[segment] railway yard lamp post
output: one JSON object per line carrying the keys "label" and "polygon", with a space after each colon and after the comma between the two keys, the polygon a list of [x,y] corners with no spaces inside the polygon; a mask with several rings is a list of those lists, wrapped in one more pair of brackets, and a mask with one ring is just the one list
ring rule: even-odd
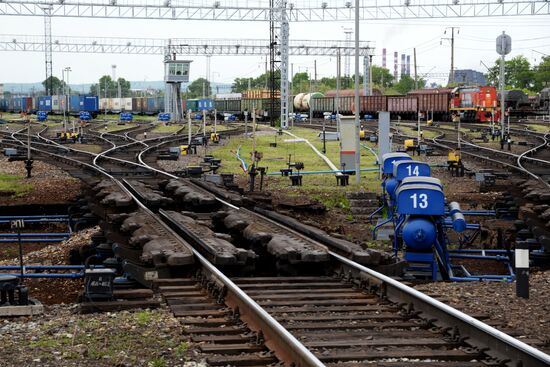
{"label": "railway yard lamp post", "polygon": [[499,89],[500,89],[501,109],[500,119],[501,125],[501,140],[505,139],[504,138],[505,122],[505,99],[504,92],[505,78],[504,74],[505,70],[505,55],[509,54],[511,50],[511,37],[504,32],[496,38],[496,50],[499,55],[501,55],[500,66]]}

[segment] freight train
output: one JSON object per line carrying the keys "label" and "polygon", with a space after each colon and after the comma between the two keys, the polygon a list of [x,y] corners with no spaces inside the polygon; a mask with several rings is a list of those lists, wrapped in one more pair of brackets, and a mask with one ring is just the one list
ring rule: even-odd
{"label": "freight train", "polygon": [[[498,101],[495,87],[478,87],[464,88],[460,87],[455,89],[448,88],[428,89],[413,91],[406,95],[394,96],[375,95],[371,96],[360,95],[359,102],[359,110],[362,117],[366,115],[376,118],[379,112],[390,112],[391,118],[416,119],[420,114],[439,121],[450,121],[453,115],[460,115],[463,121],[490,121],[492,113],[494,118],[498,119]],[[320,93],[299,94],[292,97],[289,103],[295,112],[311,113],[313,118],[322,118],[329,113],[338,112],[343,115],[350,115],[355,113],[355,99],[352,91],[339,91],[338,98],[333,90],[324,95]],[[268,107],[269,99],[223,99],[214,101],[216,111],[235,114],[239,117],[246,111],[256,110],[258,116],[268,116]]]}
{"label": "freight train", "polygon": [[[474,121],[483,122],[500,119],[500,98],[495,87],[482,86],[480,87],[468,87],[423,89],[410,92],[406,95],[394,96],[375,95],[371,96],[360,96],[360,113],[362,117],[366,115],[376,118],[380,111],[390,112],[392,118],[417,119],[419,114],[438,121],[450,121],[453,115],[460,115],[462,121]],[[82,111],[90,112],[94,116],[99,113],[113,113],[130,112],[141,115],[155,115],[164,111],[164,97],[100,98],[93,96],[69,96],[67,102],[67,113],[75,115]],[[256,98],[244,97],[236,92],[228,95],[220,95],[215,99],[188,99],[182,101],[182,110],[197,112],[216,110],[220,116],[234,115],[237,119],[244,120],[246,112],[255,111],[258,120],[268,120],[271,109],[271,100],[262,96]],[[311,114],[315,118],[322,118],[337,111],[343,115],[352,115],[355,111],[354,96],[352,90],[341,90],[336,98],[336,91],[330,91],[324,94],[318,93],[302,93],[290,97],[289,104],[292,112]],[[45,96],[43,97],[19,97],[0,99],[0,111],[9,112],[34,112],[40,110],[56,114],[63,114],[63,96]],[[526,116],[536,114],[547,114],[550,106],[550,88],[546,88],[535,98],[528,97],[521,91],[506,91],[505,100],[505,107],[510,110],[511,115]],[[274,110],[278,110],[278,99]]]}

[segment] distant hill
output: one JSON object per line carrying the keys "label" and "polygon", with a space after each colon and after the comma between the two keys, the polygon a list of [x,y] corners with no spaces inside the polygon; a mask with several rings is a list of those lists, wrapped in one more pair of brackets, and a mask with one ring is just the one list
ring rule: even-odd
{"label": "distant hill", "polygon": [[[36,83],[4,83],[4,90],[13,94],[29,95],[36,94],[44,94],[44,89],[40,81]],[[131,89],[135,90],[152,89],[164,89],[164,81],[130,81],[131,85]],[[90,88],[93,83],[86,83],[82,84],[70,84],[71,91],[81,94],[86,94],[89,92]],[[231,91],[231,84],[219,83],[214,83],[213,84],[214,93],[226,93]],[[182,89],[184,92],[188,84],[182,84]]]}

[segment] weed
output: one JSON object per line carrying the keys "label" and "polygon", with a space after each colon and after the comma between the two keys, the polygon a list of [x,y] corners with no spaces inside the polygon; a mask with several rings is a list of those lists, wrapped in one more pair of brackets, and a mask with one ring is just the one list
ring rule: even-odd
{"label": "weed", "polygon": [[149,367],[164,367],[166,366],[166,362],[164,358],[165,357],[157,357],[159,358],[155,358],[149,361],[147,365]]}
{"label": "weed", "polygon": [[19,253],[17,248],[13,248],[9,247],[11,248],[6,248],[0,249],[0,255],[8,257],[14,257],[18,255],[18,253]]}
{"label": "weed", "polygon": [[175,349],[176,356],[180,358],[184,357],[186,354],[189,348],[189,342],[187,341],[182,341]]}
{"label": "weed", "polygon": [[21,176],[17,176],[4,174],[0,174],[0,191],[6,191],[13,192],[15,197],[21,197],[28,193],[34,186],[31,184],[21,182],[22,178]]}
{"label": "weed", "polygon": [[146,311],[142,311],[135,314],[135,319],[139,326],[144,326],[150,323],[152,319],[152,315],[150,312]]}
{"label": "weed", "polygon": [[33,348],[44,348],[55,349],[60,348],[62,343],[57,340],[49,338],[44,338],[46,339],[42,339],[35,341],[31,341],[30,343],[30,347]]}

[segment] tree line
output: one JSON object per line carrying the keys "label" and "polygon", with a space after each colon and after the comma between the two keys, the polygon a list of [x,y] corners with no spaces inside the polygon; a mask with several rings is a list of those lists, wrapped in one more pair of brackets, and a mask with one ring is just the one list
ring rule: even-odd
{"label": "tree line", "polygon": [[[526,57],[520,55],[505,61],[505,83],[507,89],[521,89],[530,94],[536,94],[546,87],[550,87],[550,56],[543,56],[538,65],[531,65]],[[387,68],[371,65],[373,88],[386,95],[405,94],[415,88],[415,80],[410,76],[404,75],[397,81]],[[323,77],[314,81],[307,72],[298,72],[291,78],[291,94],[314,92],[323,92],[336,89],[336,77]],[[109,75],[105,75],[100,78],[99,83],[93,84],[90,88],[90,94],[102,97],[118,97],[118,85],[120,84],[121,97],[133,97],[130,82],[121,77],[114,81]],[[236,78],[232,84],[231,91],[235,93],[240,93],[250,89],[270,89],[272,81],[271,73],[267,72],[257,77]],[[212,89],[211,82],[204,78],[198,78],[188,85],[182,94],[182,98],[200,98],[214,95],[218,92]],[[500,67],[500,61],[498,58],[485,75],[489,85],[498,86]],[[52,75],[51,82],[54,93],[62,93],[63,87],[67,87],[63,81]],[[353,76],[341,76],[340,81],[340,89],[351,89],[354,85],[354,80]],[[426,80],[419,77],[417,83],[418,88],[425,88]],[[280,72],[276,70],[275,79],[277,85],[279,83]],[[50,83],[46,80],[42,83],[45,88]],[[360,74],[361,88],[363,79]],[[160,96],[164,93],[159,90]]]}
{"label": "tree line", "polygon": [[[527,58],[521,55],[515,57],[505,61],[505,85],[507,89],[521,89],[530,94],[534,94],[539,92],[544,88],[550,86],[550,56],[544,56],[538,65],[531,65]],[[500,64],[500,59],[497,59],[492,67],[488,71],[486,75],[487,81],[490,85],[499,86]]]}

